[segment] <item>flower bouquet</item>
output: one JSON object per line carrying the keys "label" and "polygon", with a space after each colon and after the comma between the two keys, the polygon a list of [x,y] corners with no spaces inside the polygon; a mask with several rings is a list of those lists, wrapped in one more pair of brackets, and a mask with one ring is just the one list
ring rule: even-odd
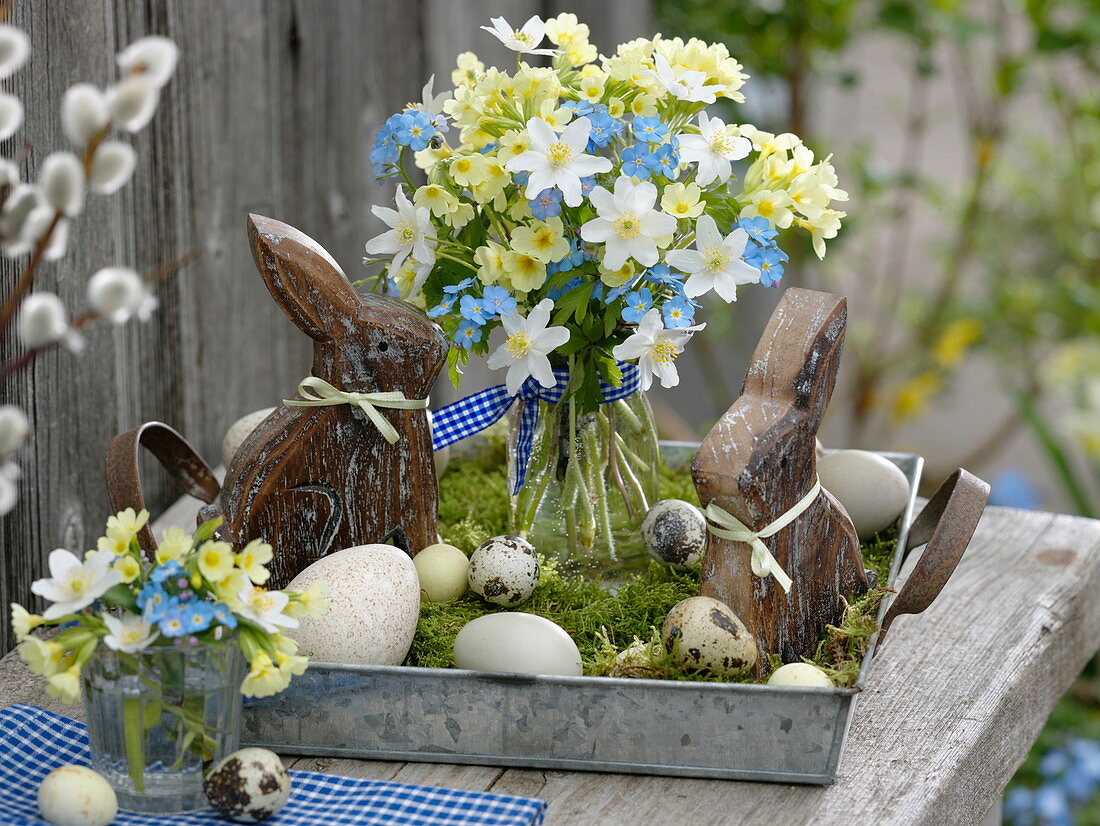
{"label": "flower bouquet", "polygon": [[[828,158],[821,160],[793,134],[772,134],[709,112],[708,105],[741,103],[745,74],[723,45],[658,37],[625,42],[610,56],[600,56],[574,14],[562,14],[546,22],[534,17],[516,31],[501,17],[484,29],[517,54],[514,74],[484,66],[472,52],[459,55],[452,92],[436,95],[429,79],[421,101],[388,118],[376,137],[371,157],[378,176],[397,180],[396,208],[373,207],[390,229],[366,243],[367,263],[385,265],[373,283],[427,310],[454,343],[448,359],[453,382],[471,356],[487,356],[490,369],[508,368],[503,393],[456,403],[433,418],[472,420],[478,428],[521,399],[510,456],[514,528],[536,540],[567,538],[567,557],[595,565],[622,554],[656,493],[656,434],[643,394],[657,377],[665,388],[678,384],[676,360],[692,336],[706,327],[696,319],[701,301],[713,294],[727,304],[735,301],[738,285],[779,283],[787,256],[778,244],[780,230],[807,231],[819,257],[845,215],[830,205],[846,198]],[[413,165],[426,173],[427,183],[418,186],[409,174]],[[504,338],[492,347],[490,337],[499,326]],[[493,415],[470,415],[489,404]],[[549,66],[525,62],[535,54]],[[453,440],[470,434],[458,428]]]}
{"label": "flower bouquet", "polygon": [[[180,811],[203,805],[202,776],[203,769],[237,748],[241,695],[263,697],[278,693],[307,668],[307,660],[284,632],[297,627],[299,617],[320,615],[327,607],[323,587],[300,592],[264,590],[272,547],[257,539],[235,554],[227,543],[211,540],[220,520],[205,523],[192,534],[170,527],[151,560],[144,559],[136,538],[148,521],[148,512],[128,509],[110,517],[97,549],[83,559],[64,549],[53,550],[48,561],[51,576],[34,582],[31,590],[52,604],[39,616],[14,603],[12,613],[20,654],[33,672],[47,678],[49,694],[69,704],[83,696],[88,718],[93,767],[114,785],[123,807],[143,811]],[[60,632],[47,640],[30,634],[38,626],[61,626]]]}

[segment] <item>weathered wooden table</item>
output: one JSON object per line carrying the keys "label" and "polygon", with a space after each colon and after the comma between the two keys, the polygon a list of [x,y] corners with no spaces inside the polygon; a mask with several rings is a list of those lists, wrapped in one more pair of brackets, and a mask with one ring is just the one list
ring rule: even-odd
{"label": "weathered wooden table", "polygon": [[[848,823],[917,824],[976,824],[989,814],[1059,698],[1100,644],[1100,521],[991,507],[983,518],[969,551],[936,603],[923,615],[899,618],[875,663],[857,707],[837,784],[821,787],[447,765],[288,757],[291,768],[538,797],[550,802],[547,824],[767,824],[771,826]],[[0,660],[0,707],[23,701],[74,715],[73,707],[60,707],[43,693],[42,681],[28,674],[13,652]]]}

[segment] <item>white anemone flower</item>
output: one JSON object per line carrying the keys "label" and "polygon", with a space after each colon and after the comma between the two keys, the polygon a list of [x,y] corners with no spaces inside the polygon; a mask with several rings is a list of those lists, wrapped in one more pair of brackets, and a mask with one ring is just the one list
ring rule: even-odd
{"label": "white anemone flower", "polygon": [[503,17],[491,18],[492,27],[482,26],[481,29],[490,33],[508,48],[522,54],[533,54],[553,56],[557,54],[557,50],[545,48],[537,48],[545,36],[545,23],[535,14],[525,23],[521,29],[513,29]]}
{"label": "white anemone flower", "polygon": [[279,628],[297,628],[300,621],[283,613],[289,602],[289,597],[282,591],[270,591],[261,587],[250,584],[238,593],[239,604],[234,610],[238,615],[258,625],[268,633],[277,633]]}
{"label": "white anemone flower", "polygon": [[509,395],[516,395],[528,377],[534,377],[543,388],[553,388],[557,382],[547,355],[570,339],[570,332],[563,326],[548,327],[554,303],[549,299],[543,299],[530,312],[526,318],[515,311],[500,318],[508,338],[487,359],[489,369],[499,369],[507,366],[506,384]]}
{"label": "white anemone flower", "polygon": [[563,199],[568,206],[579,206],[582,201],[581,178],[610,171],[612,164],[609,159],[585,153],[591,130],[591,121],[586,117],[578,118],[565,127],[560,136],[544,119],[535,117],[526,122],[531,148],[508,161],[505,167],[509,172],[526,171],[530,173],[526,193],[527,199],[535,199],[542,190],[557,188],[563,193]]}
{"label": "white anemone flower", "polygon": [[2,24],[0,28],[0,79],[7,78],[24,65],[29,56],[31,48],[29,36],[20,29],[9,24]]}
{"label": "white anemone flower", "polygon": [[142,321],[148,320],[157,306],[157,301],[136,271],[122,267],[106,267],[98,271],[88,280],[87,293],[89,303],[94,310],[115,324],[122,324],[136,316]]}
{"label": "white anemone flower", "polygon": [[366,252],[371,255],[392,255],[391,272],[397,273],[410,255],[417,261],[416,275],[418,279],[427,275],[435,264],[434,229],[430,219],[430,210],[426,207],[416,207],[408,199],[399,185],[396,192],[396,210],[387,207],[373,206],[372,213],[392,229],[371,239],[366,245]]}
{"label": "white anemone flower", "polygon": [[102,596],[109,589],[123,580],[121,574],[112,567],[116,555],[110,551],[95,551],[84,561],[66,549],[55,549],[48,558],[48,566],[52,577],[36,580],[31,587],[32,592],[54,603],[41,615],[47,620],[52,620],[81,610]]}
{"label": "white anemone flower", "polygon": [[659,378],[663,387],[668,389],[680,383],[675,361],[694,332],[701,330],[707,325],[703,324],[685,328],[665,329],[660,310],[653,308],[644,315],[635,332],[621,344],[613,348],[613,356],[620,361],[638,360],[642,390],[650,389],[654,375]]}
{"label": "white anemone flower", "polygon": [[654,209],[658,193],[655,185],[647,181],[635,184],[630,177],[620,175],[615,184],[614,194],[603,187],[594,187],[589,197],[599,216],[587,222],[580,229],[581,237],[589,243],[605,243],[604,268],[614,271],[621,269],[630,257],[647,268],[657,263],[659,256],[656,239],[672,235],[676,230],[677,218]]}
{"label": "white anemone flower", "polygon": [[737,228],[723,238],[714,219],[708,215],[702,215],[697,222],[695,249],[682,249],[666,252],[665,259],[668,264],[689,275],[684,284],[684,292],[691,299],[713,290],[727,302],[736,301],[736,287],[743,284],[756,283],[760,281],[760,271],[744,262],[742,257],[749,238],[745,230]]}
{"label": "white anemone flower", "polygon": [[422,100],[419,108],[426,113],[437,115],[443,113],[443,104],[450,97],[450,93],[446,92],[442,92],[438,94],[434,94],[434,85],[435,75],[432,74],[422,89]]}
{"label": "white anemone flower", "polygon": [[707,77],[706,73],[696,70],[674,71],[665,57],[656,52],[653,57],[655,70],[648,70],[642,73],[655,77],[667,91],[679,100],[712,104],[716,101],[717,93],[725,91],[725,86],[721,84],[704,85]]}
{"label": "white anemone flower", "polygon": [[696,181],[700,186],[706,186],[716,179],[723,183],[729,180],[732,174],[731,162],[745,158],[752,149],[752,143],[747,138],[730,136],[726,130],[726,124],[717,117],[709,118],[704,112],[700,112],[698,117],[699,135],[683,134],[679,135],[681,160],[685,162],[697,164]]}
{"label": "white anemone flower", "polygon": [[105,613],[102,618],[109,633],[102,639],[107,647],[113,650],[131,654],[135,654],[142,651],[158,638],[159,633],[151,623],[141,616],[127,614],[122,619]]}
{"label": "white anemone flower", "polygon": [[177,64],[179,51],[175,42],[168,38],[160,36],[147,36],[134,42],[116,56],[119,67],[126,73],[146,77],[158,87],[162,87],[171,79]]}

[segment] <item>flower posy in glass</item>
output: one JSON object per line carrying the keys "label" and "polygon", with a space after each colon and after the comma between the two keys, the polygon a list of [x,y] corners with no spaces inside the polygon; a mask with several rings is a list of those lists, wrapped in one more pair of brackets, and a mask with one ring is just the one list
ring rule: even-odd
{"label": "flower posy in glass", "polygon": [[[151,561],[143,558],[136,538],[148,521],[148,512],[128,509],[111,517],[96,549],[81,557],[60,548],[49,556],[50,577],[34,582],[31,590],[52,604],[39,616],[13,603],[12,616],[20,653],[32,671],[48,679],[47,692],[66,703],[76,702],[83,692],[88,719],[92,764],[115,788],[123,808],[162,813],[203,807],[202,771],[238,746],[241,695],[263,697],[279,692],[308,666],[286,631],[296,628],[300,617],[318,615],[327,609],[323,585],[301,592],[264,590],[272,547],[257,539],[235,554],[227,543],[211,540],[219,520],[206,523],[193,534],[170,527]],[[64,625],[58,634],[46,639],[30,634],[36,627]]]}
{"label": "flower posy in glass", "polygon": [[[637,389],[645,391],[656,377],[665,388],[678,384],[676,359],[704,324],[697,322],[698,301],[712,293],[728,304],[741,284],[777,285],[787,257],[778,244],[780,230],[807,231],[819,257],[845,217],[831,203],[846,199],[828,159],[821,160],[793,134],[772,135],[745,123],[727,123],[706,109],[720,99],[740,104],[745,74],[723,45],[658,37],[630,41],[605,58],[588,41],[589,29],[570,13],[547,21],[534,17],[517,29],[500,17],[484,29],[517,54],[514,73],[485,67],[472,52],[459,55],[451,92],[434,95],[434,76],[424,89],[423,100],[388,118],[376,138],[371,158],[380,177],[396,180],[396,209],[373,208],[390,229],[367,243],[367,264],[384,264],[374,285],[399,294],[437,319],[454,344],[448,359],[453,381],[471,355],[488,355],[489,368],[507,368],[507,391],[529,404],[548,402],[568,407],[566,427],[548,426],[562,447],[534,453],[555,463],[556,491],[540,487],[535,501],[517,508],[518,515],[539,510],[541,497],[567,493],[557,503],[575,515],[569,540],[613,542],[608,497],[618,491],[623,513],[644,509],[654,493],[655,474],[638,452],[616,452],[614,409],[630,414],[615,388],[623,387],[625,362],[637,365]],[[427,184],[416,186],[409,175],[411,163],[427,173]],[[544,482],[540,468],[533,464],[523,486]],[[505,340],[490,353],[490,333],[502,326]]]}

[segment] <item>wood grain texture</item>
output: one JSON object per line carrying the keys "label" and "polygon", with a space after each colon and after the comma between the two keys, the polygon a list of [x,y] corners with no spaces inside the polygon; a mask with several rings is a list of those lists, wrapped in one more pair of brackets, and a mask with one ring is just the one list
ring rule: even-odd
{"label": "wood grain texture", "polygon": [[[846,301],[841,296],[790,287],[785,292],[755,350],[742,389],[742,395],[711,429],[693,462],[692,475],[702,504],[716,504],[755,532],[766,528],[804,498],[817,479],[815,437],[835,385],[846,324]],[[778,654],[787,663],[813,657],[826,625],[838,623],[848,598],[864,593],[868,586],[855,529],[840,503],[824,489],[790,525],[763,541],[792,582],[787,594],[773,576],[762,578],[752,574],[750,544],[710,534],[703,564],[701,594],[724,601],[739,615],[756,638],[764,661],[768,654]]]}
{"label": "wood grain texture", "polygon": [[[228,468],[221,498],[225,522],[217,535],[239,548],[258,536],[274,546],[270,587],[285,587],[299,571],[330,552],[385,540],[413,554],[435,542],[438,492],[430,427],[426,410],[379,409],[397,432],[397,441],[390,445],[364,411],[351,404],[311,407],[279,405],[244,441]],[[408,399],[425,400],[441,369],[449,346],[439,327],[421,311],[399,299],[375,293],[357,296],[341,269],[315,241],[280,221],[253,215],[248,219],[248,234],[256,265],[276,302],[303,332],[313,339],[314,357],[311,375],[346,393],[400,392]]]}
{"label": "wood grain texture", "polygon": [[[807,824],[882,823],[893,826],[977,823],[993,806],[1037,736],[1053,706],[1100,645],[1100,602],[1093,597],[1100,587],[1100,522],[1081,518],[992,507],[983,516],[970,547],[937,601],[923,615],[899,617],[874,665],[858,704],[836,785],[821,787],[481,767],[288,757],[292,768],[539,797],[550,802],[547,826],[740,823],[767,826],[803,826]],[[41,679],[30,675],[12,652],[0,661],[0,706],[27,701],[78,717],[81,709],[60,707],[44,693]],[[185,523],[194,517],[193,501],[174,511]]]}

